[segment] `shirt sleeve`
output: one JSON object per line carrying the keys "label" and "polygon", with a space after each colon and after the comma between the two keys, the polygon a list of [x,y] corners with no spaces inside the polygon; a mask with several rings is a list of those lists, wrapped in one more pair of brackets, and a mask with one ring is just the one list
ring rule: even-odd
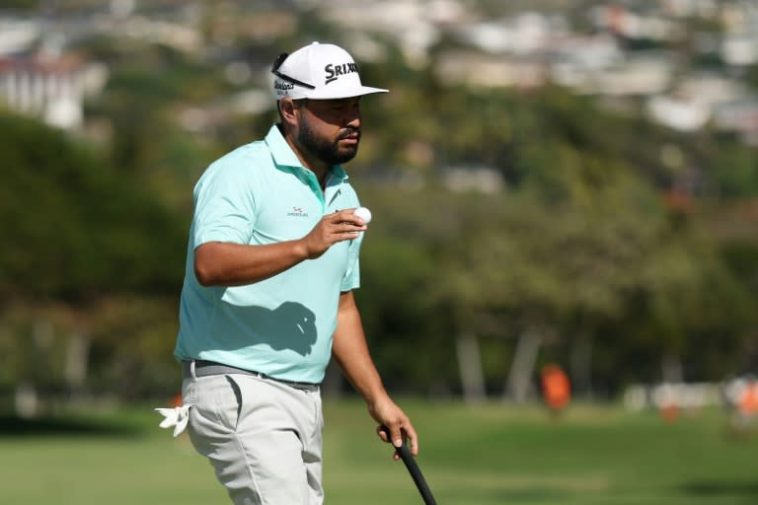
{"label": "shirt sleeve", "polygon": [[194,246],[196,247],[204,243],[215,241],[248,244],[251,240],[255,219],[255,201],[253,173],[248,164],[238,157],[222,159],[212,165],[199,183],[195,191],[194,230]]}

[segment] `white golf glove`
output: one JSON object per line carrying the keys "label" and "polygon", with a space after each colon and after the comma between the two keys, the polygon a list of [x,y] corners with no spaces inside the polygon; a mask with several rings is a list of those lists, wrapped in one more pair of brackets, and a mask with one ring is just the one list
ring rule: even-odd
{"label": "white golf glove", "polygon": [[164,416],[164,418],[159,425],[160,428],[167,428],[174,427],[173,436],[176,437],[184,431],[189,421],[189,410],[192,405],[190,404],[185,404],[181,406],[173,408],[155,408],[154,410]]}

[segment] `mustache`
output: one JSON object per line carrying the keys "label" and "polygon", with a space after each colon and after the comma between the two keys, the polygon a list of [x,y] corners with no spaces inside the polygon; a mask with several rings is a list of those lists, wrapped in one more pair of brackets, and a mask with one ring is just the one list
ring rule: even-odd
{"label": "mustache", "polygon": [[361,134],[360,129],[356,128],[349,127],[341,130],[337,138],[338,140],[347,139],[345,138],[356,136],[360,138]]}

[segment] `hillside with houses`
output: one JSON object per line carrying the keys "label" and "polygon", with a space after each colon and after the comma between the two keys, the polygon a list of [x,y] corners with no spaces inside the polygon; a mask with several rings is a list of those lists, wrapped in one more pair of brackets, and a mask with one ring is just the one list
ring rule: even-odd
{"label": "hillside with houses", "polygon": [[[366,80],[392,91],[378,100],[364,99],[365,137],[349,175],[375,218],[363,252],[361,301],[368,333],[382,344],[376,358],[395,386],[433,395],[500,396],[522,402],[535,395],[535,369],[552,361],[568,369],[579,396],[613,399],[631,385],[662,382],[720,382],[758,367],[758,326],[754,301],[758,293],[758,6],[752,2],[704,0],[611,1],[519,0],[273,0],[207,2],[170,0],[50,1],[12,0],[0,7],[0,144],[6,165],[0,216],[9,243],[0,256],[0,391],[23,405],[44,405],[43,399],[111,394],[130,400],[171,393],[177,386],[171,354],[193,185],[206,166],[225,151],[263,136],[276,118],[270,68],[277,55],[314,40],[337,42],[353,52]],[[407,367],[407,340],[426,351],[422,362]],[[346,387],[332,372],[328,390],[339,392]],[[51,373],[43,378],[27,372],[30,363]],[[31,278],[38,270],[48,282]]]}

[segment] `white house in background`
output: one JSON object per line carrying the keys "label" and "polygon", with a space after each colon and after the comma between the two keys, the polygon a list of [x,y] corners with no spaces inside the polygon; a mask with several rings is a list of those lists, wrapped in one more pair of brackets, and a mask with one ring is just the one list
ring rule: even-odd
{"label": "white house in background", "polygon": [[721,58],[728,64],[738,66],[744,66],[758,63],[758,5],[754,2],[743,1],[739,2],[726,3],[722,8],[722,25],[724,34],[720,49]]}
{"label": "white house in background", "polygon": [[167,45],[181,51],[196,51],[202,46],[203,40],[199,27],[195,26],[191,20],[185,22],[172,20],[151,19],[145,16],[131,15],[124,18],[102,16],[93,18],[92,31],[110,35],[117,35],[149,42]]}
{"label": "white house in background", "polygon": [[753,146],[758,146],[758,99],[753,97],[729,102],[721,103],[714,107],[713,116],[713,123],[715,128],[726,131],[731,131],[737,133],[742,139],[746,143]]}
{"label": "white house in background", "polygon": [[581,94],[612,96],[647,96],[662,93],[670,86],[675,65],[671,55],[663,51],[648,51],[626,56],[615,38],[607,34],[599,34],[592,36],[572,36],[561,39],[556,39],[549,53],[549,69],[550,79],[557,84],[568,87]]}
{"label": "white house in background", "polygon": [[527,55],[539,53],[547,49],[555,38],[569,34],[568,23],[564,16],[557,15],[549,16],[535,12],[525,12],[514,16],[498,20],[473,23],[461,25],[456,31],[458,38],[487,53],[494,54],[504,54]]}
{"label": "white house in background", "polygon": [[683,39],[686,35],[685,27],[677,20],[657,14],[640,14],[615,3],[611,5],[600,5],[590,9],[589,16],[595,27],[601,30],[607,30],[613,33],[632,39],[646,39],[662,41],[673,41]]}
{"label": "white house in background", "polygon": [[438,59],[435,71],[441,81],[447,84],[461,84],[480,88],[503,87],[533,88],[545,84],[547,75],[546,66],[536,59],[511,56],[499,56],[487,55],[471,51],[451,51],[441,55]]}
{"label": "white house in background", "polygon": [[0,18],[0,55],[7,55],[23,51],[30,47],[38,38],[42,33],[42,26],[39,21],[31,19],[19,19],[7,17],[8,18]]}
{"label": "white house in background", "polygon": [[744,85],[734,80],[713,73],[700,73],[684,77],[676,86],[671,93],[655,96],[649,99],[646,105],[647,112],[653,120],[668,127],[682,131],[694,131],[704,127],[713,116],[714,109],[721,104],[735,103],[746,98],[748,94]]}
{"label": "white house in background", "polygon": [[495,194],[501,192],[506,188],[506,183],[502,175],[497,169],[487,166],[451,166],[443,169],[441,175],[442,181],[445,187],[450,190],[456,192],[471,192],[487,194]]}
{"label": "white house in background", "polygon": [[750,34],[740,34],[738,35],[730,35],[724,38],[721,45],[720,52],[721,57],[727,64],[737,66],[743,66],[755,64],[758,60],[758,36]]}
{"label": "white house in background", "polygon": [[609,96],[647,96],[662,93],[670,86],[673,76],[674,64],[666,54],[651,53],[628,57],[620,64],[590,72],[584,84],[576,89],[577,91],[590,94],[597,94]]}
{"label": "white house in background", "polygon": [[[416,65],[424,65],[427,61],[429,47],[439,39],[441,26],[458,21],[468,15],[465,8],[458,0],[387,0],[379,2],[372,0],[333,0],[329,2],[319,2],[318,7],[322,16],[327,20],[339,26],[348,34],[352,32],[387,35],[396,41],[410,63]],[[364,54],[358,49],[355,56],[364,61],[371,58],[372,54]]]}
{"label": "white house in background", "polygon": [[706,105],[691,99],[666,95],[657,95],[649,99],[646,104],[646,111],[653,121],[676,130],[688,132],[695,131],[703,127],[707,122],[710,117],[710,109]]}
{"label": "white house in background", "polygon": [[681,18],[696,16],[712,19],[717,16],[719,12],[719,6],[716,0],[664,0],[661,2],[664,12],[674,17]]}
{"label": "white house in background", "polygon": [[33,57],[0,58],[0,101],[9,109],[21,114],[39,118],[49,125],[66,129],[76,129],[83,124],[83,101],[86,95],[101,91],[107,78],[107,71],[103,65],[86,64],[75,57],[47,57],[38,55]]}
{"label": "white house in background", "polygon": [[731,102],[745,97],[748,93],[745,84],[733,79],[714,73],[698,73],[686,76],[680,80],[675,90],[676,94],[690,98],[711,107],[722,102]]}
{"label": "white house in background", "polygon": [[624,61],[624,54],[619,45],[616,38],[606,33],[601,33],[596,35],[584,36],[586,35],[568,34],[554,37],[548,50],[551,60],[557,63],[564,62],[589,70],[595,70],[609,67]]}
{"label": "white house in background", "polygon": [[623,62],[624,55],[616,39],[608,34],[600,34],[591,36],[568,35],[554,38],[548,51],[549,73],[552,81],[560,85],[573,88],[584,88],[589,87],[589,81],[592,74]]}

